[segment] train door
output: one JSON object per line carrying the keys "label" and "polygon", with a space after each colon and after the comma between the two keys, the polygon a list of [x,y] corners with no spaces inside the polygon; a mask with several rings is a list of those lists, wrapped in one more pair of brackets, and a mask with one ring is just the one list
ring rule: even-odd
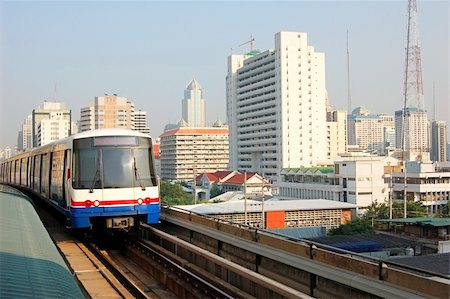
{"label": "train door", "polygon": [[72,150],[68,149],[64,151],[64,175],[63,192],[64,196],[63,200],[66,202],[66,206],[69,206],[70,202],[70,195],[72,191],[71,176],[71,151]]}

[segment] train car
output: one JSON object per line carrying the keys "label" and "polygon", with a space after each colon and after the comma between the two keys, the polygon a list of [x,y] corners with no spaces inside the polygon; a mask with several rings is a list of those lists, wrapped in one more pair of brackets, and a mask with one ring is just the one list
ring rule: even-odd
{"label": "train car", "polygon": [[0,178],[1,182],[33,192],[54,206],[58,211],[66,216],[70,228],[82,228],[105,227],[109,229],[123,229],[127,230],[138,225],[140,221],[149,224],[156,224],[159,220],[160,205],[159,198],[159,189],[154,166],[154,160],[152,150],[152,140],[149,135],[135,131],[123,129],[98,129],[79,133],[18,155],[2,162],[0,168]]}

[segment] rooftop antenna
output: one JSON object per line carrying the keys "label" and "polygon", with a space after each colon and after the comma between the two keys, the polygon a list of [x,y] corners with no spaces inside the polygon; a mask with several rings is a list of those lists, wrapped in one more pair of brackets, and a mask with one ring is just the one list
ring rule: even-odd
{"label": "rooftop antenna", "polygon": [[57,97],[57,82],[55,82],[54,85],[54,92],[53,99],[56,103],[57,99],[56,101]]}
{"label": "rooftop antenna", "polygon": [[436,112],[435,99],[435,81],[433,81],[433,109],[432,120],[434,121],[436,120],[435,116]]}
{"label": "rooftop antenna", "polygon": [[350,79],[350,70],[349,51],[348,38],[349,34],[347,29],[346,47],[347,45],[347,83],[348,101],[348,114],[351,114],[352,110],[351,112],[352,103],[351,98]]}

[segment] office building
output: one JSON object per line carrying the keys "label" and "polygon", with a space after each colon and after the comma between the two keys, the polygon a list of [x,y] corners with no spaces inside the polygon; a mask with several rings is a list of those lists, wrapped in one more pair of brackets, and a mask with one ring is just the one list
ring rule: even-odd
{"label": "office building", "polygon": [[348,144],[358,146],[360,149],[365,150],[379,154],[384,153],[383,123],[383,121],[378,115],[371,115],[369,111],[364,107],[358,107],[353,110],[351,115],[348,116]]}
{"label": "office building", "polygon": [[[59,102],[51,102],[45,101],[42,105],[32,111],[32,141],[33,147],[38,146],[38,128],[40,125],[42,120],[47,119],[60,120],[64,120],[71,124],[71,110],[67,108],[66,104]],[[70,125],[67,128],[67,132],[62,135],[71,136],[71,129]]]}
{"label": "office building", "polygon": [[282,169],[289,167],[313,166],[327,159],[326,129],[325,55],[316,51],[307,41],[307,34],[299,32],[280,32],[275,35],[275,49],[267,50],[263,52],[253,51],[243,55],[229,55],[228,60],[228,71],[226,82],[228,124],[230,132],[230,169],[244,171],[252,171],[260,173],[274,180]]}
{"label": "office building", "polygon": [[435,161],[442,162],[447,161],[447,129],[445,121],[433,121],[431,124],[431,150],[430,155],[431,161]]}
{"label": "office building", "polygon": [[89,130],[105,128],[112,128],[135,129],[135,105],[125,97],[120,97],[116,95],[110,96],[106,95],[102,97],[95,97],[95,100],[87,107],[81,109],[80,128],[79,128],[81,132]]}
{"label": "office building", "polygon": [[429,160],[428,133],[428,121],[426,111],[413,107],[409,107],[395,112],[395,125],[396,147],[403,150],[403,159],[406,161],[416,160],[427,161]]}
{"label": "office building", "polygon": [[206,127],[206,102],[203,97],[203,93],[202,89],[200,85],[194,77],[188,84],[184,92],[184,98],[182,101],[182,117],[189,127]]}
{"label": "office building", "polygon": [[160,150],[161,178],[166,180],[177,181],[185,181],[192,182],[197,174],[207,172],[213,172],[226,169],[229,161],[228,140],[228,128],[218,121],[211,127],[188,127],[185,121],[180,121],[179,126],[165,131],[160,137]]}

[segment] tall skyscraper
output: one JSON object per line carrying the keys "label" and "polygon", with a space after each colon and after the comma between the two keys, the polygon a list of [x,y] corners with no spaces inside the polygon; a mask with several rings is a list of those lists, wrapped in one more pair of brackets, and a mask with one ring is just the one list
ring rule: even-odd
{"label": "tall skyscraper", "polygon": [[186,87],[184,94],[184,98],[182,101],[182,117],[189,127],[206,127],[206,102],[203,97],[203,93],[202,89],[200,85],[194,77],[189,83]]}
{"label": "tall skyscraper", "polygon": [[265,51],[261,53],[253,51],[244,55],[232,55],[228,57],[228,74],[226,80],[227,102],[227,115],[230,134],[230,169],[260,172],[274,180],[283,168],[317,165],[320,161],[325,161],[327,156],[326,141],[326,100],[325,77],[325,55],[314,50],[307,42],[307,34],[299,32],[280,32],[275,35],[275,49]]}
{"label": "tall skyscraper", "polygon": [[100,97],[95,97],[95,101],[87,107],[81,109],[80,131],[84,131],[103,128],[114,128],[135,129],[135,109],[134,104],[125,97],[113,96],[106,96]]}
{"label": "tall skyscraper", "polygon": [[431,160],[441,162],[447,161],[447,127],[445,121],[433,121],[431,125]]}
{"label": "tall skyscraper", "polygon": [[[46,119],[61,120],[67,121],[70,124],[71,122],[71,110],[67,108],[65,104],[60,102],[51,102],[45,101],[42,105],[32,111],[32,141],[33,147],[38,146],[38,128],[40,125],[42,120]],[[71,129],[70,125],[67,128],[66,136],[71,135]]]}

